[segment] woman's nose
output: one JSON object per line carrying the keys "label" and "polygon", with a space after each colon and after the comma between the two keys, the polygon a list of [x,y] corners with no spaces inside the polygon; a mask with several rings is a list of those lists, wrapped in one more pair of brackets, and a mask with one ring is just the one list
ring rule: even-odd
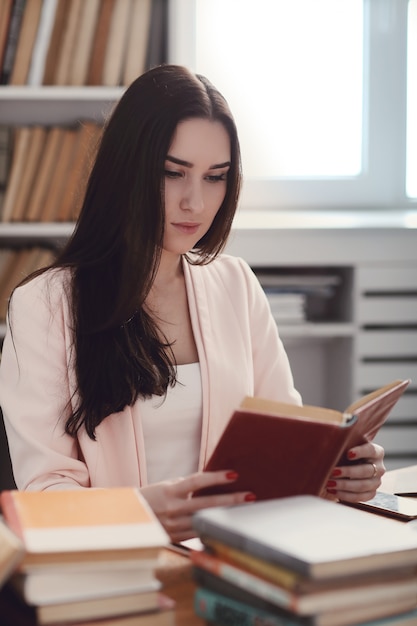
{"label": "woman's nose", "polygon": [[180,208],[185,210],[200,211],[204,208],[204,204],[203,191],[201,185],[201,183],[197,182],[191,182],[185,187],[183,197],[181,201]]}

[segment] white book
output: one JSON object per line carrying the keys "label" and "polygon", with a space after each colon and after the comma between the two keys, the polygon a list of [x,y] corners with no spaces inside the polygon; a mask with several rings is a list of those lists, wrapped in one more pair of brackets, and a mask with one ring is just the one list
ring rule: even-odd
{"label": "white book", "polygon": [[263,501],[231,507],[216,507],[197,512],[193,518],[193,526],[202,538],[207,536],[262,559],[291,569],[313,579],[326,579],[417,564],[417,533],[404,523],[366,512],[315,496],[300,495],[290,497]]}

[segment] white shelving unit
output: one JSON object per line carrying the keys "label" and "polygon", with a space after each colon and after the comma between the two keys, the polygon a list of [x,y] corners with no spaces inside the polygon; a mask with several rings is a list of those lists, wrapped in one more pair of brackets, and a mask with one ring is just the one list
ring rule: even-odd
{"label": "white shelving unit", "polygon": [[268,213],[238,214],[228,251],[245,258],[254,268],[308,268],[320,271],[326,268],[341,268],[346,279],[338,295],[339,320],[280,327],[280,333],[292,364],[295,381],[306,403],[321,404],[342,410],[354,399],[396,378],[411,378],[410,391],[400,401],[376,439],[386,449],[386,467],[390,469],[417,463],[417,214],[413,212],[313,213],[304,214]]}

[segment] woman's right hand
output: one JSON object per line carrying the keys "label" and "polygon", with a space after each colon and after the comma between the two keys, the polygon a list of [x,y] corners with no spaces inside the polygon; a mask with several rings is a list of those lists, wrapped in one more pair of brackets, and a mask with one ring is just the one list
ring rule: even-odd
{"label": "woman's right hand", "polygon": [[192,516],[196,511],[210,507],[236,505],[255,500],[254,494],[247,492],[239,492],[224,494],[192,497],[192,493],[209,486],[227,484],[236,480],[237,476],[234,471],[218,471],[214,472],[199,472],[186,477],[182,477],[169,481],[152,484],[141,488],[141,492],[170,537],[172,542],[177,543],[195,537],[196,533],[192,526]]}

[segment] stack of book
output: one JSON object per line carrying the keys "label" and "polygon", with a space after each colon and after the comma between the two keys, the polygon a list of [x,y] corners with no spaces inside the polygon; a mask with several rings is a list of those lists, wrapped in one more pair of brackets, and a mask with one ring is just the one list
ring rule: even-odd
{"label": "stack of book", "polygon": [[100,85],[115,86],[128,84],[143,72],[148,62],[157,64],[162,61],[155,47],[155,42],[162,49],[163,33],[161,26],[161,0],[71,0],[0,0],[0,83],[15,85]]}
{"label": "stack of book", "polygon": [[162,586],[156,575],[162,551],[170,539],[136,488],[115,488],[108,489],[69,490],[38,492],[3,491],[0,496],[3,518],[0,536],[0,573],[9,593],[13,593],[32,623],[45,625],[67,623],[105,625],[170,626],[174,623],[174,602],[162,593]]}
{"label": "stack of book", "polygon": [[332,305],[336,294],[342,282],[341,276],[336,273],[327,273],[313,272],[307,273],[303,270],[284,273],[280,272],[258,270],[256,274],[268,298],[274,318],[280,324],[290,324],[311,321],[329,321],[335,317]]}
{"label": "stack of book", "polygon": [[204,550],[191,552],[194,578],[197,584],[194,604],[197,615],[218,626],[237,624],[241,626],[343,626],[358,625],[411,626],[417,624],[417,533],[406,524],[313,496],[301,495],[230,507],[219,507],[197,512],[194,516],[194,526],[204,546]]}

